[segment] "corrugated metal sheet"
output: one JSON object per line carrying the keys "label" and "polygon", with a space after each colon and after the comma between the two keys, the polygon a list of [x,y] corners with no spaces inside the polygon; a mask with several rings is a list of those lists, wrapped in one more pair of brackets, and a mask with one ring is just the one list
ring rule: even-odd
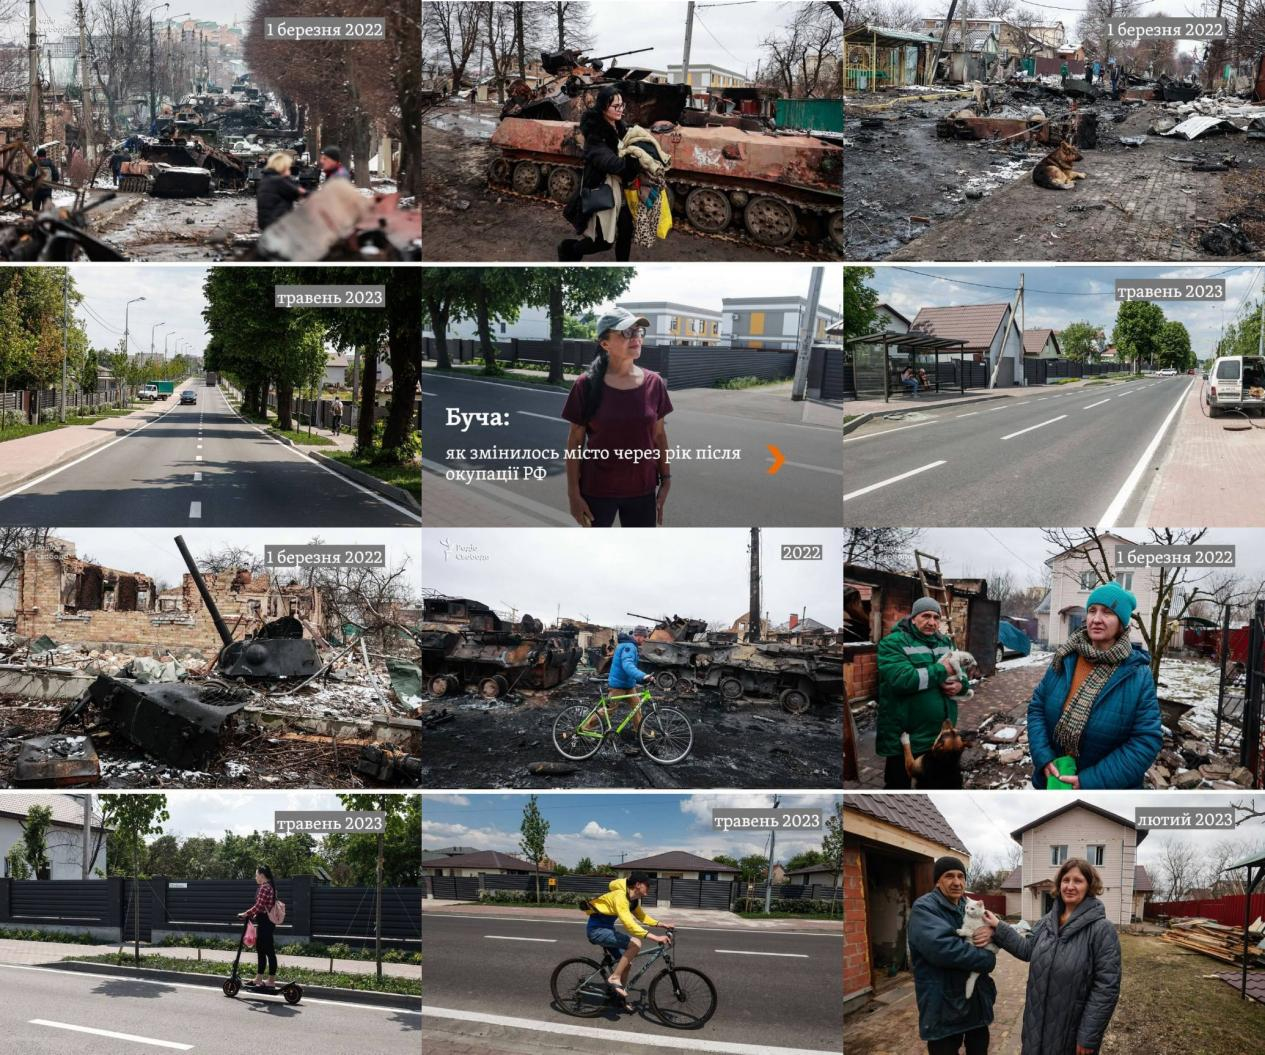
{"label": "corrugated metal sheet", "polygon": [[1190,117],[1170,130],[1159,134],[1170,136],[1179,136],[1187,140],[1192,140],[1220,126],[1237,132],[1238,128],[1225,119],[1217,117],[1196,115]]}
{"label": "corrugated metal sheet", "polygon": [[778,129],[803,129],[817,131],[843,132],[843,99],[777,99],[775,106],[775,113]]}

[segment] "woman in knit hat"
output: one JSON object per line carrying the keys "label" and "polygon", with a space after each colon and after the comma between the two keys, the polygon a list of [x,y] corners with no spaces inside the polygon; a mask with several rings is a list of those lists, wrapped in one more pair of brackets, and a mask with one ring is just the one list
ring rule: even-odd
{"label": "woman in knit hat", "polygon": [[1054,779],[1069,789],[1141,789],[1146,772],[1155,761],[1162,746],[1161,720],[1149,653],[1130,642],[1129,629],[1137,598],[1114,581],[1094,588],[1087,599],[1085,620],[1058,649],[1029,703],[1027,727],[1035,787],[1046,788]]}

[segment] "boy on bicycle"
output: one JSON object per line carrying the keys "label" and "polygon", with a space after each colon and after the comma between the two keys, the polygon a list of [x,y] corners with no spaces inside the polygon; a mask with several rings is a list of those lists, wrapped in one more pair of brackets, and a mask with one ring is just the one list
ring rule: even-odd
{"label": "boy on bicycle", "polygon": [[[626,1006],[628,997],[625,982],[632,963],[640,951],[643,937],[659,944],[671,942],[671,936],[659,936],[648,932],[641,924],[671,928],[668,924],[650,917],[639,904],[649,891],[650,878],[643,872],[632,872],[626,879],[618,878],[610,882],[607,893],[588,901],[584,907],[589,917],[586,933],[589,942],[619,953],[621,957],[607,979],[607,986]],[[617,931],[614,926],[617,920],[624,925],[626,932]]]}

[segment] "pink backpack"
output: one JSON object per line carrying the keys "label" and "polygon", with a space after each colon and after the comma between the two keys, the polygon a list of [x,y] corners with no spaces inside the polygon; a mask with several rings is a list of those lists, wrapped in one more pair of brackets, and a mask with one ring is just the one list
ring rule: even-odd
{"label": "pink backpack", "polygon": [[268,911],[267,916],[273,924],[278,926],[282,924],[285,918],[286,910],[285,904],[280,899],[276,899],[273,906]]}

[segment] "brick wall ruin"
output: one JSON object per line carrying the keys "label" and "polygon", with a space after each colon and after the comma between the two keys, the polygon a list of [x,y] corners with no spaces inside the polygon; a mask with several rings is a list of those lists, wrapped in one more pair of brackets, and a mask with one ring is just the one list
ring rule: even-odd
{"label": "brick wall ruin", "polygon": [[[155,582],[146,575],[106,568],[48,548],[36,548],[21,554],[16,614],[17,634],[34,639],[44,634],[56,642],[92,645],[126,645],[178,653],[197,652],[212,656],[222,646],[212,620],[190,575],[186,574],[178,591],[164,591],[160,606]],[[312,627],[321,626],[322,614],[319,592],[294,584],[270,590],[268,576],[242,571],[204,575],[206,583],[229,629],[239,638],[262,622],[293,614]],[[174,592],[178,594],[179,605],[170,604]]]}

